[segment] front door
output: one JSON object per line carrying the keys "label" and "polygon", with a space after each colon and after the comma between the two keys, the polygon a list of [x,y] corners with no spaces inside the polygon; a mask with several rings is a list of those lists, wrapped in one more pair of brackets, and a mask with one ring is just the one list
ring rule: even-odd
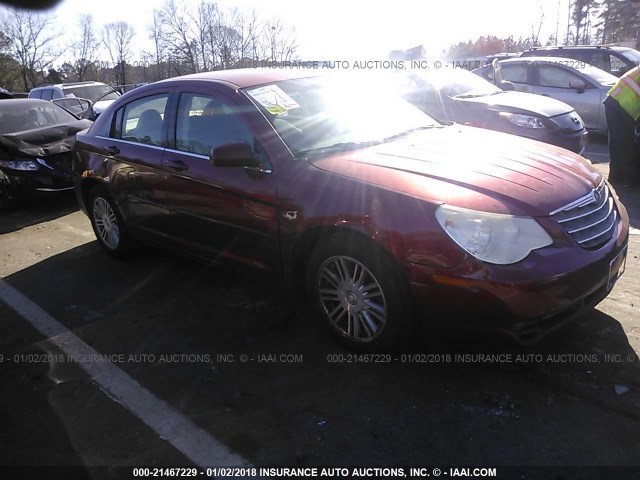
{"label": "front door", "polygon": [[[602,112],[601,93],[593,84],[583,77],[561,66],[551,63],[547,64],[537,64],[537,80],[532,93],[548,96],[566,103],[573,107],[583,120],[588,129],[600,129]],[[571,81],[579,81],[584,82],[586,88],[580,91],[570,86]]]}
{"label": "front door", "polygon": [[[243,115],[237,101],[217,90],[208,89],[180,92],[177,104],[175,120],[172,126],[172,145],[165,153],[163,164],[166,177],[167,199],[176,233],[183,247],[195,254],[224,263],[230,262],[277,274],[280,269],[278,242],[277,190],[276,173],[271,171],[268,157]],[[211,148],[235,141],[245,141],[251,145],[254,155],[260,158],[264,166],[262,170],[239,167],[215,167],[209,159]],[[247,101],[247,108],[254,107]]]}

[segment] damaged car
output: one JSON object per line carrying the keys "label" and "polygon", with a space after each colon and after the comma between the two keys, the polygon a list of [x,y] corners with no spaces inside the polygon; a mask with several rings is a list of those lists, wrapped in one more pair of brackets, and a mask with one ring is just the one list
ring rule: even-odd
{"label": "damaged car", "polygon": [[76,133],[91,126],[92,121],[80,119],[53,103],[42,100],[28,99],[8,99],[0,102],[0,206],[6,208],[16,200],[29,198],[36,195],[69,190],[73,188],[71,176],[71,153]]}

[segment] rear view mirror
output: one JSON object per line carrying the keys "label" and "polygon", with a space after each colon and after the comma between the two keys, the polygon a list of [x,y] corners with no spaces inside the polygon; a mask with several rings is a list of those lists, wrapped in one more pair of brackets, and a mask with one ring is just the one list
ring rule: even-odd
{"label": "rear view mirror", "polygon": [[582,80],[571,80],[569,83],[569,87],[575,90],[579,93],[581,93],[586,89],[586,85],[584,81]]}
{"label": "rear view mirror", "polygon": [[251,147],[247,142],[241,141],[235,141],[212,148],[210,155],[210,159],[215,166],[220,167],[255,167],[259,166],[259,162],[254,158]]}

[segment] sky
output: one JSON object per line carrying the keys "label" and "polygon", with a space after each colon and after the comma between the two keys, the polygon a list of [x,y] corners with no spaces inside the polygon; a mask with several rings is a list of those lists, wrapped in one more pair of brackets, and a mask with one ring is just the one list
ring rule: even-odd
{"label": "sky", "polygon": [[[490,34],[498,36],[529,36],[542,23],[540,39],[544,41],[555,32],[558,23],[560,38],[565,35],[567,27],[567,0],[388,0],[381,2],[354,0],[217,0],[218,5],[225,9],[234,7],[249,12],[254,9],[262,19],[278,18],[287,26],[295,28],[298,45],[297,55],[302,60],[365,60],[386,59],[390,50],[404,49],[423,44],[431,58],[439,57],[441,51],[452,44]],[[136,43],[144,49],[152,50],[145,27],[151,22],[153,9],[161,7],[163,0],[107,0],[62,0],[55,9],[56,27],[66,32],[61,43],[74,41],[74,32],[78,31],[78,16],[83,13],[91,13],[97,29],[110,22],[125,21],[133,25],[137,32]],[[188,4],[196,5],[201,0],[183,0]]]}

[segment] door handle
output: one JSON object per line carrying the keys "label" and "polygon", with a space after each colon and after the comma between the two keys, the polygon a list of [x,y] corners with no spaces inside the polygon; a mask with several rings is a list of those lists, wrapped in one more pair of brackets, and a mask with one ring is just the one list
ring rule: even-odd
{"label": "door handle", "polygon": [[106,148],[106,153],[111,156],[119,154],[120,152],[119,148],[118,148],[115,146],[111,146]]}
{"label": "door handle", "polygon": [[184,171],[189,169],[188,165],[183,162],[185,161],[179,160],[169,160],[164,162],[166,167],[170,168],[177,171]]}

